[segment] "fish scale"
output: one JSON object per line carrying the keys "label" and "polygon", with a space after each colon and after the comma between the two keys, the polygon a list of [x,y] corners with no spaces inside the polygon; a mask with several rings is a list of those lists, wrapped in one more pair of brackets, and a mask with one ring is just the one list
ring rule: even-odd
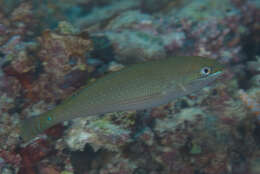
{"label": "fish scale", "polygon": [[[61,104],[50,110],[36,117],[32,117],[23,121],[21,125],[21,137],[26,141],[32,138],[52,126],[63,121],[79,117],[103,114],[108,112],[112,112],[128,110],[135,110],[144,109],[167,103],[168,102],[176,98],[189,94],[198,90],[215,80],[223,69],[223,65],[212,59],[192,56],[190,57],[179,56],[160,60],[156,60],[132,65],[117,72],[111,73],[97,80],[93,83],[84,87],[75,94],[65,100]],[[205,67],[210,69],[210,74],[206,75],[201,74],[201,69],[205,68]]]}

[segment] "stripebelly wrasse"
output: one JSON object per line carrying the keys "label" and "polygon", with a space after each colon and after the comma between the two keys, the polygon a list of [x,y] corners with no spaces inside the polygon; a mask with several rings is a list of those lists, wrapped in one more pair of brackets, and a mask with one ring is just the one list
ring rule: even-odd
{"label": "stripebelly wrasse", "polygon": [[24,141],[27,141],[42,133],[47,129],[60,122],[73,119],[78,117],[98,115],[110,112],[145,109],[168,103],[169,102],[177,98],[197,91],[214,81],[223,74],[224,66],[215,60],[196,56],[179,56],[175,57],[171,57],[166,59],[150,61],[129,66],[119,71],[111,73],[103,77],[98,79],[92,84],[85,86],[73,95],[64,100],[63,102],[52,109],[40,115],[26,119],[21,122],[21,136]]}

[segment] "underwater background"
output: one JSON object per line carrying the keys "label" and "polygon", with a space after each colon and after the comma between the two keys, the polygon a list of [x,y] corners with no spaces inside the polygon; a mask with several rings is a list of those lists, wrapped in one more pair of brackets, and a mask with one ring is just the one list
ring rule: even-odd
{"label": "underwater background", "polygon": [[[0,174],[260,174],[260,0],[255,0],[0,0]],[[19,126],[21,121],[44,112],[58,104],[83,86],[89,84],[111,72],[117,71],[131,64],[180,55],[210,57],[226,65],[227,72],[222,78],[199,92],[174,100],[168,104],[145,110],[109,113],[101,116],[80,118],[61,123],[45,131],[46,135],[42,135],[30,143],[21,142]]]}

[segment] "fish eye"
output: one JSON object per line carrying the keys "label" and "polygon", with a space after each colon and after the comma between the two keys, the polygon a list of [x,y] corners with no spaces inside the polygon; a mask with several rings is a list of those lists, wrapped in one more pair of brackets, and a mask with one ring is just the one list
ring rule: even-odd
{"label": "fish eye", "polygon": [[211,68],[209,67],[203,67],[200,72],[201,75],[209,75],[211,72]]}

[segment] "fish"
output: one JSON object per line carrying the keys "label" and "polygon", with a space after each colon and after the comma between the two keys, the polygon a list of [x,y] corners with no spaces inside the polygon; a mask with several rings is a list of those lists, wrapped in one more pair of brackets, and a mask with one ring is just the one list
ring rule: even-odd
{"label": "fish", "polygon": [[81,117],[101,115],[107,113],[122,111],[147,109],[168,103],[178,98],[195,92],[210,84],[221,76],[225,70],[224,65],[214,59],[196,56],[177,56],[156,60],[148,61],[131,65],[124,68],[118,71],[110,73],[98,79],[93,83],[82,88],[55,107],[37,116],[31,117],[22,121],[20,127],[22,140],[28,141],[41,134],[47,129],[59,123],[76,118]]}

